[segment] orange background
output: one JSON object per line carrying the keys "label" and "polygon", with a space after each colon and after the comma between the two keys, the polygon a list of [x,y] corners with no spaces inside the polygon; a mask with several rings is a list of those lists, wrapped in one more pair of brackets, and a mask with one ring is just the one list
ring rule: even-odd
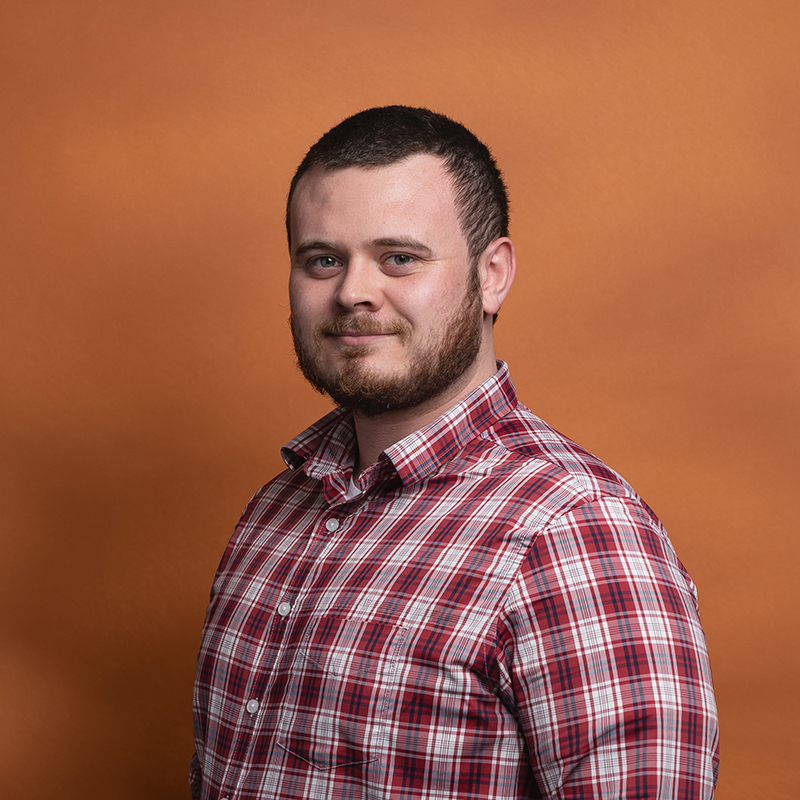
{"label": "orange background", "polygon": [[798,797],[798,401],[800,133],[800,5],[793,0],[683,0],[645,3],[621,0],[415,0],[403,3],[237,0],[5,0],[0,43],[0,227],[2,597],[0,770],[3,798],[173,798],[187,796],[186,773],[191,751],[190,696],[196,650],[211,578],[238,515],[253,491],[280,468],[278,447],[328,408],[295,373],[288,331],[283,201],[293,169],[318,135],[357,109],[394,102],[432,106],[466,123],[492,146],[509,183],[521,272],[497,326],[498,354],[509,361],[521,396],[537,413],[621,470],[662,517],[699,588],[722,718],[721,800]]}

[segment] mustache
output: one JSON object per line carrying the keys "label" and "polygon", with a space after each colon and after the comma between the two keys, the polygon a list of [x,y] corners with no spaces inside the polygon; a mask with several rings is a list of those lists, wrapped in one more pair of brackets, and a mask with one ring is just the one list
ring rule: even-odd
{"label": "mustache", "polygon": [[400,320],[379,321],[364,315],[342,315],[328,323],[324,323],[317,327],[316,332],[317,336],[342,335],[349,333],[374,334],[392,334],[407,335],[409,328],[408,324]]}

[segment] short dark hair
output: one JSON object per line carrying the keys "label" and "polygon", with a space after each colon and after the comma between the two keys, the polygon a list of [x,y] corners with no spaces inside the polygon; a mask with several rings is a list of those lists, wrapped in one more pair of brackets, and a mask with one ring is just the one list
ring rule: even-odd
{"label": "short dark hair", "polygon": [[453,181],[456,205],[462,230],[467,240],[470,256],[474,263],[489,244],[496,238],[508,235],[509,207],[506,188],[502,176],[488,147],[464,126],[444,115],[422,108],[394,105],[364,110],[346,119],[327,132],[311,147],[298,167],[292,180],[287,201],[286,218],[287,237],[291,248],[290,219],[290,204],[298,182],[307,171],[316,165],[328,170],[350,167],[379,167],[395,163],[416,154],[428,154],[441,157]]}

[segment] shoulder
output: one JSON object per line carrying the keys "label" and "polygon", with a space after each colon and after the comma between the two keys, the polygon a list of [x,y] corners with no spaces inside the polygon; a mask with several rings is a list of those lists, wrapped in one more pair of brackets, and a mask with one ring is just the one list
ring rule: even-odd
{"label": "shoulder", "polygon": [[467,474],[485,478],[487,495],[512,491],[520,504],[521,522],[531,530],[541,529],[583,505],[606,500],[617,500],[641,521],[660,528],[660,521],[624,478],[600,459],[553,428],[519,402],[510,412],[494,420],[474,437],[454,460],[452,468],[463,476]]}
{"label": "shoulder", "polygon": [[636,495],[631,486],[615,471],[600,459],[545,422],[520,402],[512,412],[498,420],[481,435],[483,439],[524,459],[544,462],[563,472],[593,496],[609,495],[620,496]]}
{"label": "shoulder", "polygon": [[[576,609],[590,608],[600,596],[602,602],[623,609],[631,602],[637,608],[652,601],[657,607],[682,608],[681,615],[696,622],[696,588],[679,559],[660,520],[625,479],[604,462],[547,424],[521,404],[481,434],[485,449],[497,458],[505,458],[518,473],[538,474],[540,483],[547,480],[547,516],[539,514],[535,526],[529,526],[528,547],[508,599],[516,595],[524,614],[549,600]],[[551,618],[539,608],[535,619]],[[560,629],[564,620],[558,620],[553,630]]]}

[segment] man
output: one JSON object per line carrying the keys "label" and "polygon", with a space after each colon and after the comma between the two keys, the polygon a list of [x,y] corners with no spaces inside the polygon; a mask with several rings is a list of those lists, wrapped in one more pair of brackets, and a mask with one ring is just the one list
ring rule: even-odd
{"label": "man", "polygon": [[462,126],[431,111],[396,106],[367,110],[339,124],[311,148],[292,181],[288,204],[291,324],[299,366],[314,387],[330,395],[339,407],[289,443],[282,451],[288,469],[259,491],[246,509],[218,568],[204,629],[195,690],[196,755],[190,780],[195,798],[470,798],[712,798],[717,760],[717,722],[704,637],[697,615],[695,590],[654,514],[619,475],[537,418],[517,400],[506,365],[495,360],[492,325],[512,282],[516,266],[503,181],[487,148]]}

